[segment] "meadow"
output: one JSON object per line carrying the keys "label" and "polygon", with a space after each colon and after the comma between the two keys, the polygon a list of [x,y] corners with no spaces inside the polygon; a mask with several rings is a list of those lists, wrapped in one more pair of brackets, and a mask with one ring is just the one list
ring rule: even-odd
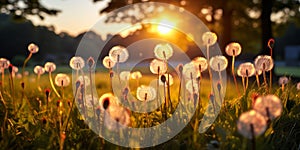
{"label": "meadow", "polygon": [[[283,77],[275,82],[274,75],[268,76],[267,72],[271,71],[273,66],[267,71],[267,67],[273,59],[263,57],[261,73],[256,72],[260,61],[255,61],[256,68],[252,63],[243,64],[236,70],[238,77],[229,73],[226,79],[221,79],[221,69],[226,70],[228,62],[222,57],[212,57],[210,61],[203,58],[194,59],[192,63],[179,66],[173,71],[168,72],[168,67],[165,66],[168,53],[169,46],[160,45],[162,56],[163,61],[155,59],[150,63],[150,71],[154,74],[133,75],[134,72],[121,72],[111,69],[115,66],[113,59],[117,60],[116,66],[123,60],[124,48],[117,47],[118,55],[104,58],[103,64],[107,69],[96,69],[96,74],[83,74],[82,70],[85,62],[90,71],[95,64],[91,57],[86,61],[79,57],[73,57],[70,61],[70,68],[56,68],[55,64],[49,62],[42,66],[24,68],[35,50],[29,48],[30,55],[24,62],[23,70],[17,71],[10,65],[5,66],[4,59],[1,59],[1,88],[0,99],[1,139],[0,143],[1,149],[135,149],[119,146],[98,135],[117,135],[119,139],[127,140],[129,134],[124,132],[127,126],[134,128],[145,128],[154,127],[164,123],[175,115],[175,110],[181,106],[190,106],[186,111],[178,112],[180,117],[192,114],[191,121],[184,118],[177,118],[178,123],[182,121],[186,124],[182,130],[168,141],[160,144],[151,146],[145,149],[300,149],[300,84],[295,82],[292,78]],[[161,106],[149,112],[136,112],[121,105],[121,101],[127,103],[131,106],[131,101],[134,97],[143,103],[150,101],[156,102],[159,98],[163,99]],[[198,125],[206,121],[204,117],[208,109],[211,116],[217,117],[204,133],[198,133]],[[216,88],[220,95],[212,93],[210,73],[217,67],[214,73],[219,73]],[[166,131],[157,130],[157,134],[173,132],[169,127]],[[136,147],[143,142],[139,140],[133,141]],[[198,72],[194,65],[199,63]],[[94,85],[96,92],[89,88]],[[156,135],[147,135],[153,137],[155,141]],[[119,90],[112,93],[113,88]],[[225,93],[219,92],[225,88]],[[228,83],[225,87],[224,80]],[[169,76],[173,76],[173,82]],[[103,131],[104,127],[109,129]],[[117,121],[116,125],[112,120]]]}

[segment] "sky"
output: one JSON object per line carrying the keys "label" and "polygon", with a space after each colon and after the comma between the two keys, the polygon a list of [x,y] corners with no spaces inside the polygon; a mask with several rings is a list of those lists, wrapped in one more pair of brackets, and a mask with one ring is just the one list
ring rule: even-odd
{"label": "sky", "polygon": [[[103,22],[105,15],[100,15],[99,11],[106,7],[109,0],[106,0],[99,2],[94,3],[92,0],[41,0],[41,2],[45,7],[55,9],[61,10],[61,13],[55,16],[46,16],[44,20],[42,20],[35,16],[30,16],[29,19],[33,21],[34,25],[43,25],[47,26],[54,25],[56,33],[65,32],[69,33],[72,36],[76,36],[81,33],[87,31],[100,20]],[[119,26],[119,24],[115,24],[113,25],[102,25],[104,33],[114,33],[114,26]],[[104,36],[106,35],[101,35]]]}

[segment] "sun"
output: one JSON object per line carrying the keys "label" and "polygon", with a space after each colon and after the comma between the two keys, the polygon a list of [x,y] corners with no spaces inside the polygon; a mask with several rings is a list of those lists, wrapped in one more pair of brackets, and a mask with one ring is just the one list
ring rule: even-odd
{"label": "sun", "polygon": [[164,19],[162,20],[161,20],[157,26],[157,31],[161,34],[167,34],[171,32],[173,30],[175,23],[169,20],[165,19]]}

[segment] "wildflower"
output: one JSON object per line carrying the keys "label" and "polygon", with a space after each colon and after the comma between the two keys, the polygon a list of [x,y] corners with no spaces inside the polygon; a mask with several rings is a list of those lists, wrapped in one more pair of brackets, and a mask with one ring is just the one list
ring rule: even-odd
{"label": "wildflower", "polygon": [[141,86],[137,88],[137,90],[136,95],[138,100],[143,101],[150,101],[156,98],[156,92],[154,88],[150,86],[146,86],[142,85]]}
{"label": "wildflower", "polygon": [[38,65],[34,67],[34,73],[38,74],[36,75],[41,75],[45,73],[45,69],[41,66]]}
{"label": "wildflower", "polygon": [[242,134],[245,137],[249,139],[252,139],[253,137],[261,135],[266,129],[266,121],[262,115],[258,112],[254,110],[250,110],[250,111],[244,113],[240,116],[237,124],[238,130],[238,132]]}
{"label": "wildflower", "polygon": [[120,79],[124,81],[128,81],[130,78],[130,72],[128,71],[122,71],[120,74]]}
{"label": "wildflower", "polygon": [[261,55],[257,57],[256,58],[254,62],[255,66],[255,68],[258,70],[265,71],[269,71],[273,68],[274,64],[273,59],[272,60],[271,56],[265,55]]}
{"label": "wildflower", "polygon": [[282,106],[281,101],[277,96],[273,95],[268,95],[266,96],[262,96],[257,98],[254,105],[253,109],[260,113],[266,118],[272,120],[277,117],[281,115],[282,111]]}
{"label": "wildflower", "polygon": [[28,45],[28,49],[30,52],[31,53],[37,53],[39,50],[39,48],[36,44],[32,43]]}
{"label": "wildflower", "polygon": [[115,62],[113,62],[109,56],[108,56],[104,57],[104,58],[102,62],[105,68],[110,69],[114,67],[115,66]]}
{"label": "wildflower", "polygon": [[117,63],[121,62],[119,63],[125,62],[128,58],[129,56],[128,51],[125,47],[121,46],[115,46],[111,48],[109,52],[109,58],[114,62],[119,62]]}
{"label": "wildflower", "polygon": [[69,64],[71,68],[75,70],[79,70],[83,68],[85,66],[85,62],[82,57],[78,56],[75,56],[71,58]]}
{"label": "wildflower", "polygon": [[298,82],[297,85],[297,90],[300,90],[300,82]]}
{"label": "wildflower", "polygon": [[3,68],[3,70],[8,68],[10,64],[10,61],[5,58],[0,58],[0,65],[1,71]]}
{"label": "wildflower", "polygon": [[215,33],[211,32],[206,32],[202,35],[202,39],[204,43],[204,45],[206,45],[210,46],[216,43],[217,39],[217,35]]}
{"label": "wildflower", "polygon": [[[173,85],[174,80],[173,82],[173,76],[170,74],[165,74],[160,76],[161,79],[159,83],[160,85],[164,85],[164,84],[166,85],[169,84],[170,86]],[[165,80],[163,82],[162,78],[162,76]],[[168,83],[166,84],[164,83],[166,83]]]}
{"label": "wildflower", "polygon": [[159,44],[155,46],[154,51],[155,57],[161,60],[168,60],[173,54],[173,47],[172,49],[171,45],[167,44]]}
{"label": "wildflower", "polygon": [[184,65],[183,68],[182,72],[185,78],[188,79],[193,80],[191,79],[196,79],[197,75],[197,70],[194,64],[192,63],[188,63]]}
{"label": "wildflower", "polygon": [[225,49],[226,54],[230,56],[236,56],[240,55],[242,49],[240,44],[236,42],[231,42],[233,43],[228,44]]}
{"label": "wildflower", "polygon": [[228,61],[226,57],[225,56],[217,55],[219,56],[215,56],[211,58],[209,64],[210,62],[210,67],[214,70],[219,72],[224,70],[226,69],[228,65]]}
{"label": "wildflower", "polygon": [[253,64],[249,62],[244,63],[240,64],[237,70],[238,77],[239,76],[244,77],[250,77],[254,75],[255,73],[255,68]]}
{"label": "wildflower", "polygon": [[99,104],[102,110],[105,110],[110,109],[108,108],[112,105],[116,105],[118,100],[117,96],[116,98],[112,93],[106,93],[102,95],[99,99]]}
{"label": "wildflower", "polygon": [[150,71],[154,74],[162,74],[166,73],[167,69],[166,63],[165,63],[162,61],[157,59],[153,59],[150,64]]}
{"label": "wildflower", "polygon": [[186,88],[191,94],[198,93],[199,89],[198,88],[197,81],[195,80],[189,80],[186,84]]}
{"label": "wildflower", "polygon": [[55,83],[57,86],[64,87],[68,86],[70,83],[70,79],[68,75],[61,73],[60,73],[56,75],[55,79]]}
{"label": "wildflower", "polygon": [[204,57],[197,57],[193,59],[192,62],[195,66],[196,70],[197,68],[198,74],[196,75],[200,76],[202,74],[200,73],[206,70],[208,66],[207,61]]}
{"label": "wildflower", "polygon": [[289,79],[285,76],[281,77],[280,77],[278,82],[280,86],[281,85],[284,85],[288,83],[289,81]]}
{"label": "wildflower", "polygon": [[46,72],[52,72],[56,70],[56,65],[52,62],[47,62],[46,64],[45,62],[44,68]]}
{"label": "wildflower", "polygon": [[87,61],[87,63],[89,67],[90,68],[94,67],[95,63],[95,61],[93,57],[89,57]]}
{"label": "wildflower", "polygon": [[133,79],[139,79],[143,76],[142,75],[140,71],[134,71],[136,72],[132,72],[130,77]]}

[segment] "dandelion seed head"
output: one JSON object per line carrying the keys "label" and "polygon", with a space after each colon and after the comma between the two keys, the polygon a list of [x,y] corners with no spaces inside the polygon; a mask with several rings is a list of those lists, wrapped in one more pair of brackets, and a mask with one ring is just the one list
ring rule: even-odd
{"label": "dandelion seed head", "polygon": [[268,95],[266,96],[262,96],[257,98],[254,105],[253,109],[255,110],[267,118],[271,119],[272,120],[281,115],[282,111],[282,105],[281,101],[277,96],[273,95]]}
{"label": "dandelion seed head", "polygon": [[198,93],[199,90],[197,81],[193,79],[194,80],[191,80],[187,81],[186,86],[185,86],[187,90],[190,94]]}
{"label": "dandelion seed head", "polygon": [[206,70],[208,66],[206,58],[202,57],[197,57],[193,59],[192,62],[197,70],[198,73],[197,76],[200,76],[201,72],[205,71]]}
{"label": "dandelion seed head", "polygon": [[68,75],[63,73],[60,73],[56,75],[55,79],[55,83],[57,86],[64,87],[68,86],[70,83],[70,79]]}
{"label": "dandelion seed head", "polygon": [[117,105],[118,99],[119,98],[115,97],[112,93],[106,93],[102,95],[99,99],[99,104],[102,110],[106,110],[110,108],[109,107],[113,105]]}
{"label": "dandelion seed head", "polygon": [[224,56],[219,55],[215,56],[211,58],[209,64],[210,62],[210,66],[213,70],[218,71],[222,71],[226,69],[228,65],[228,61],[226,57]]}
{"label": "dandelion seed head", "polygon": [[261,55],[257,56],[254,62],[256,70],[266,71],[270,71],[273,68],[274,64],[272,57],[267,55]]}
{"label": "dandelion seed head", "polygon": [[196,79],[197,77],[197,73],[198,75],[197,69],[193,63],[188,63],[183,66],[183,70],[182,72],[185,78],[186,79],[190,79],[188,80]]}
{"label": "dandelion seed head", "polygon": [[56,65],[52,62],[46,62],[44,66],[45,71],[48,72],[52,72],[56,70]]}
{"label": "dandelion seed head", "polygon": [[105,68],[110,69],[114,67],[115,66],[115,62],[113,62],[109,56],[108,56],[104,57],[104,58],[102,62]]}
{"label": "dandelion seed head", "polygon": [[7,69],[9,67],[10,63],[10,61],[5,58],[0,58],[0,69]]}
{"label": "dandelion seed head", "polygon": [[89,86],[90,84],[90,78],[87,76],[78,76],[77,81],[79,81],[81,85]]}
{"label": "dandelion seed head", "polygon": [[119,76],[120,76],[120,79],[124,81],[128,81],[130,78],[130,71],[122,71]]}
{"label": "dandelion seed head", "polygon": [[156,91],[153,87],[149,86],[142,85],[138,87],[137,90],[136,95],[138,100],[143,101],[150,101],[155,99],[156,97]]}
{"label": "dandelion seed head", "polygon": [[129,56],[128,51],[125,47],[121,46],[115,46],[111,48],[109,52],[109,56],[112,61],[115,62],[123,63],[124,62],[127,60]]}
{"label": "dandelion seed head", "polygon": [[136,71],[131,73],[131,78],[134,79],[139,79],[143,76],[142,75],[140,71]]}
{"label": "dandelion seed head", "polygon": [[237,124],[238,130],[238,132],[248,139],[252,139],[251,123],[253,126],[253,128],[254,136],[258,136],[262,134],[266,129],[266,125],[267,125],[265,118],[258,112],[254,110],[250,110],[250,111],[244,113],[240,116]]}
{"label": "dandelion seed head", "polygon": [[85,65],[84,59],[82,57],[78,56],[75,56],[71,58],[69,64],[71,68],[75,70],[79,70],[83,68]]}
{"label": "dandelion seed head", "polygon": [[173,49],[170,44],[159,44],[155,46],[154,51],[155,57],[161,60],[168,60],[173,54]]}
{"label": "dandelion seed head", "polygon": [[238,76],[243,77],[250,77],[254,75],[255,75],[255,71],[256,71],[254,66],[253,64],[249,62],[245,62],[245,63],[240,64],[237,70],[237,72]]}
{"label": "dandelion seed head", "polygon": [[284,85],[288,83],[289,81],[289,79],[285,76],[281,76],[283,77],[280,77],[278,81],[279,85]]}
{"label": "dandelion seed head", "polygon": [[32,43],[28,45],[28,49],[30,52],[31,53],[37,53],[39,50],[39,48],[36,44]]}
{"label": "dandelion seed head", "polygon": [[162,74],[166,73],[167,69],[167,67],[166,63],[162,61],[157,59],[153,59],[150,63],[150,71],[154,74]]}
{"label": "dandelion seed head", "polygon": [[34,73],[38,75],[41,75],[45,73],[45,71],[44,67],[38,65],[34,67]]}
{"label": "dandelion seed head", "polygon": [[217,35],[215,33],[211,32],[206,32],[202,35],[202,39],[204,43],[204,45],[206,45],[210,46],[215,44],[217,40]]}
{"label": "dandelion seed head", "polygon": [[242,49],[240,44],[236,42],[231,42],[233,43],[230,43],[226,46],[225,51],[227,55],[232,56],[236,56],[240,55]]}

